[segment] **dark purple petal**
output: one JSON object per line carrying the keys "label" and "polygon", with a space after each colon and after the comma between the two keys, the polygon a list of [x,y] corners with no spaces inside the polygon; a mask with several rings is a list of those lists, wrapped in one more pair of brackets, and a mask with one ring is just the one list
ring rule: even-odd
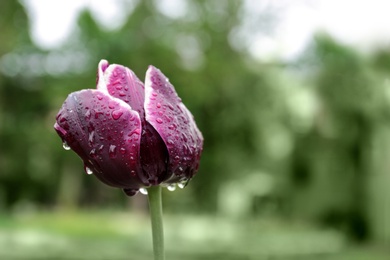
{"label": "dark purple petal", "polygon": [[149,182],[142,172],[140,161],[140,146],[142,129],[139,114],[123,101],[112,97],[103,91],[95,90],[83,90],[69,95],[58,114],[55,129],[60,136],[82,159],[87,170],[90,169],[100,180],[109,185],[125,189],[126,194],[134,195],[140,187],[149,186]]}
{"label": "dark purple petal", "polygon": [[150,124],[146,122],[143,127],[142,135],[141,140],[141,148],[140,152],[141,156],[141,163],[143,172],[145,176],[148,176],[149,183],[153,185],[157,185],[169,178],[167,175],[168,153],[167,148],[164,142],[160,136],[156,131]]}
{"label": "dark purple petal", "polygon": [[112,96],[120,99],[124,101],[131,106],[132,109],[138,112],[142,121],[144,117],[144,85],[132,71],[126,67],[120,65],[114,64],[110,65],[106,60],[101,60],[98,66],[98,70],[97,89],[108,92]]}
{"label": "dark purple petal", "polygon": [[192,115],[181,101],[176,92],[173,86],[165,75],[158,69],[150,65],[146,74],[145,87],[145,113],[146,121],[150,123],[157,131],[167,146],[169,156],[168,173],[172,174],[165,183],[171,183],[191,178],[196,172],[198,168],[203,145],[203,137],[196,125]]}

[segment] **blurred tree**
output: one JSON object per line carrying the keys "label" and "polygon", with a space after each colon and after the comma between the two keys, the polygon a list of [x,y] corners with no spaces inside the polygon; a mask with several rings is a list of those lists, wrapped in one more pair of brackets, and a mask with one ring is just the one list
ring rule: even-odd
{"label": "blurred tree", "polygon": [[301,214],[319,219],[328,225],[337,226],[343,229],[359,240],[367,238],[377,224],[370,216],[372,209],[372,193],[381,193],[385,191],[369,189],[369,185],[372,180],[373,173],[379,170],[374,165],[379,164],[372,161],[373,142],[376,138],[376,127],[383,122],[383,116],[386,108],[382,94],[383,90],[381,85],[374,76],[369,64],[350,48],[340,45],[328,36],[320,35],[316,40],[311,53],[310,66],[313,77],[313,83],[321,101],[321,108],[318,112],[314,128],[306,135],[299,137],[294,154],[292,179],[296,187],[296,209]]}

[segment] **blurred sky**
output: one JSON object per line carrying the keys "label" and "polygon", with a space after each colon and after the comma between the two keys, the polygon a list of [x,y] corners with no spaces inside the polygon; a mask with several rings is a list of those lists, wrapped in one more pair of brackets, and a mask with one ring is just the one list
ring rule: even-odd
{"label": "blurred sky", "polygon": [[[324,30],[341,42],[355,47],[363,52],[368,52],[376,47],[390,43],[390,19],[387,14],[390,9],[390,1],[386,0],[265,0],[246,0],[243,13],[244,21],[235,31],[235,38],[244,39],[247,48],[253,56],[264,60],[276,58],[281,58],[285,60],[293,59],[305,48],[312,37],[313,33],[319,30]],[[133,0],[116,0],[108,1],[78,0],[22,0],[28,11],[31,22],[31,32],[34,42],[39,46],[45,49],[55,48],[61,45],[75,28],[75,21],[79,12],[85,8],[90,8],[92,14],[105,29],[113,29],[120,26],[125,20],[127,15],[132,12],[137,1]],[[162,13],[174,19],[182,17],[191,11],[186,0],[157,0],[158,6]],[[270,28],[266,30],[256,24],[259,20],[257,18],[269,13],[275,20],[269,24]]]}

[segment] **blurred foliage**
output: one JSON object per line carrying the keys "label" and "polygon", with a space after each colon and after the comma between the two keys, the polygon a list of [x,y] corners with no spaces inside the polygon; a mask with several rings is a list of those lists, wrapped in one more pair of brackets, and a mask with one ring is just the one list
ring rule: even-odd
{"label": "blurred foliage", "polygon": [[379,50],[371,57],[362,56],[351,48],[338,43],[325,33],[319,33],[304,54],[297,60],[287,63],[277,62],[269,64],[253,60],[244,48],[231,47],[232,31],[240,27],[243,21],[243,8],[240,1],[223,1],[218,5],[211,1],[188,1],[190,13],[182,17],[174,18],[164,15],[153,1],[139,1],[122,27],[112,30],[102,28],[87,9],[82,13],[72,37],[59,49],[41,50],[30,41],[28,20],[24,7],[16,1],[1,1],[0,6],[0,25],[2,36],[0,45],[0,209],[9,212],[44,209],[72,209],[93,207],[119,209],[130,206],[143,209],[145,201],[140,195],[128,200],[121,191],[104,186],[91,176],[85,176],[81,162],[74,153],[63,151],[60,140],[52,129],[56,114],[68,93],[85,88],[94,88],[97,63],[101,59],[128,66],[142,79],[148,65],[153,64],[167,75],[194,116],[205,138],[205,146],[199,173],[184,191],[164,192],[166,212],[211,213],[236,218],[273,216],[287,220],[297,219],[334,228],[357,240],[371,239],[388,245],[390,241],[390,190],[390,170],[387,162],[390,155],[390,69],[390,52],[386,49]]}

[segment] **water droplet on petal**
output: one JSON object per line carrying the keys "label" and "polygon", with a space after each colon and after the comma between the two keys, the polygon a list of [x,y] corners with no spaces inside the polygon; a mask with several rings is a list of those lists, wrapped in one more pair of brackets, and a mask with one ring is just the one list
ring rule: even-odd
{"label": "water droplet on petal", "polygon": [[93,143],[94,135],[95,132],[93,131],[89,133],[89,137],[88,140],[91,145]]}
{"label": "water droplet on petal", "polygon": [[156,121],[156,122],[160,124],[164,122],[163,121],[161,118],[157,118]]}
{"label": "water droplet on petal", "polygon": [[114,145],[110,145],[109,150],[109,154],[110,158],[114,158],[116,154],[116,146]]}
{"label": "water droplet on petal", "polygon": [[157,108],[161,108],[161,103],[157,103],[156,106]]}
{"label": "water droplet on petal", "polygon": [[122,116],[123,112],[124,111],[119,110],[115,110],[112,112],[112,116],[114,120],[117,120]]}
{"label": "water droplet on petal", "polygon": [[147,189],[145,188],[140,188],[139,191],[141,194],[146,195],[148,194]]}
{"label": "water droplet on petal", "polygon": [[86,167],[85,166],[85,170],[88,175],[94,174],[93,173],[93,172],[90,168]]}
{"label": "water droplet on petal", "polygon": [[176,184],[169,184],[167,187],[168,190],[171,191],[175,191],[176,189]]}
{"label": "water droplet on petal", "polygon": [[68,145],[66,141],[64,141],[63,144],[63,148],[66,150],[70,150],[71,149],[69,145]]}
{"label": "water droplet on petal", "polygon": [[120,147],[120,152],[121,154],[125,154],[126,152],[126,150],[123,146],[121,149]]}
{"label": "water droplet on petal", "polygon": [[97,98],[100,100],[104,99],[103,98],[103,96],[99,94],[98,93]]}
{"label": "water droplet on petal", "polygon": [[96,149],[95,148],[91,150],[89,154],[92,158],[95,158],[96,156]]}
{"label": "water droplet on petal", "polygon": [[90,119],[91,115],[91,114],[90,110],[87,110],[87,112],[85,114],[86,119]]}

